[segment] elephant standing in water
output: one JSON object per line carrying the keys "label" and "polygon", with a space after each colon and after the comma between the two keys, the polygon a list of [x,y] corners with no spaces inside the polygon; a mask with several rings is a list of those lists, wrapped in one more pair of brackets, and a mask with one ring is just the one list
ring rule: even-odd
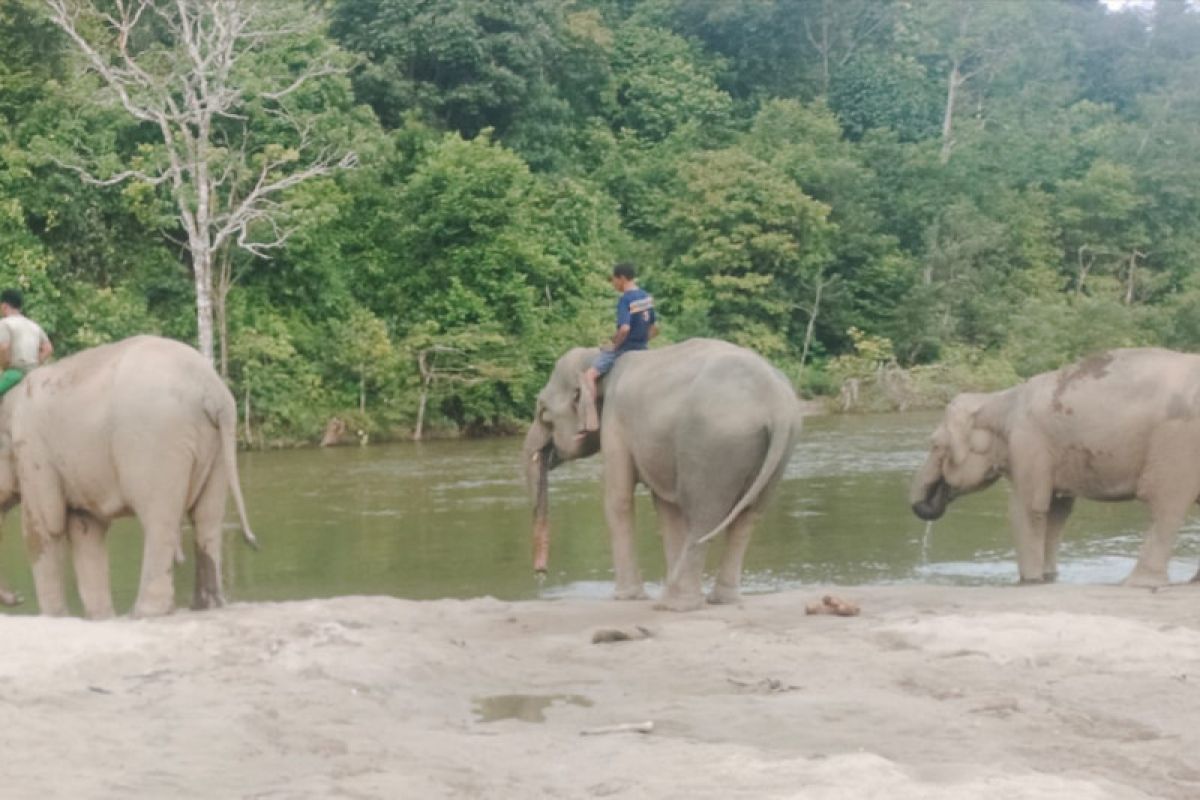
{"label": "elephant standing in water", "polygon": [[660,522],[668,572],[662,606],[675,610],[695,609],[704,603],[701,584],[707,540],[727,530],[727,544],[709,602],[733,602],[738,599],[742,563],[754,516],[785,469],[802,424],[793,388],[777,370],[751,351],[717,340],[696,339],[664,348],[623,354],[601,387],[599,432],[584,432],[580,377],[596,356],[597,349],[574,348],[559,359],[546,386],[539,393],[534,421],[529,428],[523,450],[526,473],[535,504],[534,567],[544,572],[548,555],[547,475],[557,464],[603,451],[605,510],[612,543],[617,599],[645,598],[633,542],[634,487],[639,481],[651,490]]}
{"label": "elephant standing in water", "polygon": [[1011,480],[1010,515],[1022,583],[1055,579],[1059,539],[1076,497],[1106,501],[1142,500],[1149,506],[1152,522],[1127,585],[1152,587],[1166,584],[1168,563],[1177,533],[1192,505],[1200,498],[1200,356],[1159,349],[1118,349],[1035,377],[1011,389],[989,394],[961,394],[951,402],[932,438],[932,448],[924,465],[914,478],[910,498],[914,512],[922,519],[937,520],[954,497],[988,487],[1003,475]]}
{"label": "elephant standing in water", "polygon": [[188,514],[195,529],[196,578],[194,607],[218,606],[224,603],[220,573],[222,528],[227,490],[232,489],[245,538],[255,547],[237,477],[235,442],[236,413],[233,397],[207,360],[185,344],[155,337],[141,336],[87,350],[33,371],[0,402],[0,507],[6,510],[19,502],[22,508],[22,531],[30,559],[41,614],[60,615],[67,613],[64,573],[65,548],[69,539],[80,598],[88,618],[113,616],[105,535],[112,518],[135,514],[144,530],[144,551],[140,585],[133,613],[140,617],[169,613],[174,606],[173,563],[181,548],[181,523]]}

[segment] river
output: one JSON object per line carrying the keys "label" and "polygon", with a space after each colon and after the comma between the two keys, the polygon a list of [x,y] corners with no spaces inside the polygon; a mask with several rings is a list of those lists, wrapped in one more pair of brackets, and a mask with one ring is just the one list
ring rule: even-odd
{"label": "river", "polygon": [[[601,505],[600,458],[567,465],[552,473],[550,505],[553,534],[549,575],[539,583],[530,569],[530,510],[519,474],[519,438],[245,453],[240,458],[243,488],[262,551],[250,552],[229,522],[225,545],[227,594],[230,600],[274,601],[356,594],[384,594],[417,599],[490,595],[503,599],[573,596],[607,596],[611,591],[611,563]],[[818,583],[940,582],[958,584],[1003,584],[1015,581],[1016,569],[1007,523],[1005,483],[957,501],[931,529],[911,514],[906,500],[909,477],[922,460],[937,414],[811,417],[781,485],[755,531],[745,562],[744,588],[749,594]],[[1140,503],[1104,504],[1080,502],[1067,528],[1060,559],[1060,579],[1068,582],[1117,583],[1131,569],[1147,517]],[[122,613],[132,605],[140,568],[141,537],[133,520],[117,522],[109,538],[115,603]],[[649,498],[642,493],[637,503],[640,561],[651,586],[663,576],[663,558]],[[16,512],[6,523],[0,567],[12,586],[32,598],[31,576],[21,546]],[[1174,581],[1192,577],[1200,550],[1200,522],[1191,519],[1181,534],[1171,572]],[[180,604],[189,603],[193,568],[188,534],[188,562],[176,570]],[[34,611],[31,600],[17,613]]]}

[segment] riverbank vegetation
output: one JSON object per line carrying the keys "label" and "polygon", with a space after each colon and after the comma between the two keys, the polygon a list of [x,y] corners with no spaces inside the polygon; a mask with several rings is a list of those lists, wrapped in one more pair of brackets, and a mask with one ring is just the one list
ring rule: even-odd
{"label": "riverbank vegetation", "polygon": [[[568,346],[596,344],[610,330],[613,300],[605,278],[613,260],[635,260],[659,307],[666,341],[705,334],[744,343],[770,357],[807,395],[828,395],[846,407],[911,407],[940,401],[958,389],[1000,387],[1098,348],[1139,344],[1200,348],[1200,12],[1182,0],[1162,0],[1117,12],[1094,0],[835,0],[329,0],[307,4],[244,0],[199,4],[194,26],[179,26],[180,4],[65,0],[0,0],[0,283],[19,285],[62,353],[145,331],[210,345],[240,404],[244,439],[254,444],[317,439],[332,415],[362,438],[425,431],[476,434],[512,430],[526,415],[555,357]],[[213,20],[220,10],[272,20],[270,37],[251,26],[219,70],[186,46],[185,29],[216,48]],[[200,90],[228,92],[167,124],[136,110],[181,107]]]}

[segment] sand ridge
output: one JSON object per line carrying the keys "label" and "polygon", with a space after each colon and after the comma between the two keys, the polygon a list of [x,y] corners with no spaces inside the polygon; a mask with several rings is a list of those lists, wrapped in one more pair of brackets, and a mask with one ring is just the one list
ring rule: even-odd
{"label": "sand ridge", "polygon": [[[679,615],[653,610],[649,602],[566,600],[505,603],[490,598],[415,602],[375,596],[270,604],[236,604],[218,611],[109,622],[0,616],[0,730],[4,730],[4,798],[593,798],[803,798],[807,800],[1200,798],[1200,691],[1200,586],[1180,586],[1153,593],[1110,586],[951,587],[917,586],[831,587],[748,597],[742,604]],[[806,616],[803,607],[831,590],[863,606],[858,617]],[[638,631],[627,640],[592,643],[598,630]],[[652,721],[652,732],[580,733]]]}

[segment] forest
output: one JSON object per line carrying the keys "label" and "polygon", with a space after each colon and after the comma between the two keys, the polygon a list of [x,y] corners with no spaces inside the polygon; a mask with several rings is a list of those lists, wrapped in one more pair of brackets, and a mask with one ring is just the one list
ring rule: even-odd
{"label": "forest", "polygon": [[1083,0],[221,0],[0,0],[0,284],[20,287],[61,355],[142,332],[191,341],[212,357],[238,400],[244,442],[257,447],[316,440],[334,415],[362,439],[510,433],[532,412],[534,397],[560,352],[610,335],[615,297],[606,279],[614,261],[631,260],[657,303],[663,342],[708,335],[749,346],[771,359],[806,397],[838,397],[855,408],[901,408],[941,402],[957,390],[998,388],[1101,348],[1144,344],[1200,350],[1200,9],[1183,0],[1117,4]]}

